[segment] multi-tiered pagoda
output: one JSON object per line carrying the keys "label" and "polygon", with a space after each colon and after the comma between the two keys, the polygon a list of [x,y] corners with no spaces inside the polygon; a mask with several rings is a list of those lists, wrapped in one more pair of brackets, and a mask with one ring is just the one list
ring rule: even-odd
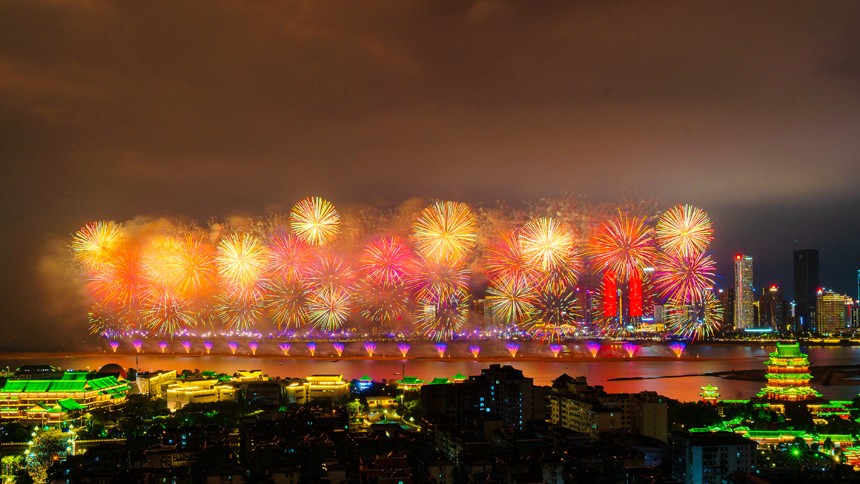
{"label": "multi-tiered pagoda", "polygon": [[771,354],[766,363],[768,370],[766,376],[769,384],[756,395],[760,398],[773,401],[806,401],[821,397],[820,393],[811,388],[809,384],[812,376],[809,372],[809,363],[806,355],[800,351],[799,344],[795,343],[788,344],[777,344],[777,351]]}

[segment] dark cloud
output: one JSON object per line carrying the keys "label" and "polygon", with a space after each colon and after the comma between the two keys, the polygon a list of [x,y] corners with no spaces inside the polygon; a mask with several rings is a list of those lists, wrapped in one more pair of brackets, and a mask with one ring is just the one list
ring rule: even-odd
{"label": "dark cloud", "polygon": [[0,164],[2,308],[2,326],[20,326],[30,320],[47,329],[58,317],[41,311],[35,278],[43,245],[53,236],[67,234],[91,219],[125,220],[138,215],[182,215],[201,219],[240,211],[259,212],[274,204],[285,206],[312,192],[342,203],[383,198],[396,201],[416,196],[519,200],[573,190],[604,199],[629,185],[668,204],[686,201],[709,209],[717,222],[722,271],[729,276],[729,254],[736,248],[762,255],[762,275],[791,287],[783,266],[793,245],[770,240],[806,240],[807,246],[828,248],[821,258],[841,261],[822,277],[847,292],[859,259],[844,229],[825,239],[832,227],[856,227],[860,167],[860,5],[856,2],[530,2],[526,1],[358,2],[132,2],[38,0],[0,4]]}

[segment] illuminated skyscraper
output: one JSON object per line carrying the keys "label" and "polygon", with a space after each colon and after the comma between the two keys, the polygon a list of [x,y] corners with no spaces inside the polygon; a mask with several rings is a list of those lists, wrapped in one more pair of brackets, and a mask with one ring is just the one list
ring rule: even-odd
{"label": "illuminated skyscraper", "polygon": [[753,288],[753,277],[752,256],[736,255],[735,260],[735,316],[734,320],[736,330],[741,331],[755,326],[753,308],[754,299]]}
{"label": "illuminated skyscraper", "polygon": [[817,332],[825,334],[834,334],[849,331],[851,326],[851,310],[853,306],[853,301],[850,297],[830,291],[823,290],[817,292]]}
{"label": "illuminated skyscraper", "polygon": [[814,332],[816,327],[815,317],[817,292],[819,288],[819,258],[818,251],[813,249],[794,251],[794,287],[795,313],[798,329],[802,331],[809,331]]}

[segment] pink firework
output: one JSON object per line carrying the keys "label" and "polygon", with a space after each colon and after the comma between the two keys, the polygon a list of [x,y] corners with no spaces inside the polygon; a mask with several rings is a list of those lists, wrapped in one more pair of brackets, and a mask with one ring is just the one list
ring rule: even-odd
{"label": "pink firework", "polygon": [[259,345],[258,342],[254,341],[252,341],[248,343],[250,349],[253,355],[255,355]]}
{"label": "pink firework", "polygon": [[311,356],[315,356],[316,344],[312,342],[310,342],[306,344],[307,347],[310,352]]}
{"label": "pink firework", "polygon": [[133,345],[137,352],[139,353],[141,350],[142,345],[142,341],[140,340],[135,340],[134,342],[133,340]]}
{"label": "pink firework", "polygon": [[598,342],[594,341],[590,341],[588,342],[587,342],[586,346],[591,355],[596,358],[596,357],[598,353],[601,348],[601,344]]}
{"label": "pink firework", "polygon": [[168,344],[166,341],[162,341],[158,344],[163,354],[164,353],[165,353],[168,346]]}
{"label": "pink firework", "polygon": [[205,341],[204,343],[204,347],[205,349],[207,354],[210,354],[213,344],[211,341]]}
{"label": "pink firework", "polygon": [[181,343],[183,348],[185,349],[186,353],[190,353],[191,345],[192,347],[191,341],[185,340],[184,339]]}
{"label": "pink firework", "polygon": [[554,356],[554,357],[558,357],[559,354],[563,347],[559,344],[552,344],[551,343],[550,348]]}
{"label": "pink firework", "polygon": [[286,343],[281,343],[280,342],[279,347],[281,349],[285,356],[289,356],[289,352],[291,345],[292,344]]}
{"label": "pink firework", "polygon": [[110,346],[115,354],[120,344],[120,342],[118,341],[110,341]]}
{"label": "pink firework", "polygon": [[622,346],[625,352],[627,353],[628,357],[632,358],[637,350],[638,349],[638,345],[631,343],[624,343]]}
{"label": "pink firework", "polygon": [[686,348],[686,343],[679,341],[674,341],[676,342],[672,342],[669,346],[670,348],[676,355],[679,359],[681,357],[683,352]]}
{"label": "pink firework", "polygon": [[233,354],[235,355],[238,345],[236,342],[228,342],[228,346]]}
{"label": "pink firework", "polygon": [[312,284],[318,288],[333,289],[347,289],[352,287],[355,282],[355,272],[346,257],[338,253],[325,253],[319,255],[313,262],[308,271],[308,279]]}
{"label": "pink firework", "polygon": [[499,239],[490,241],[486,249],[485,268],[491,279],[500,279],[505,280],[521,278],[531,281],[535,279],[536,275],[535,271],[527,265],[521,251],[519,241],[516,234],[513,233],[509,234],[503,234]]}
{"label": "pink firework", "polygon": [[398,345],[397,346],[403,357],[405,358],[407,354],[411,347],[410,344],[406,343],[398,343]]}
{"label": "pink firework", "polygon": [[372,357],[374,352],[375,351],[377,346],[376,343],[371,342],[367,342],[363,345],[368,354],[368,356]]}
{"label": "pink firework", "polygon": [[481,346],[473,345],[469,347],[470,354],[471,353],[472,354],[474,358],[478,358],[479,355],[481,350]]}
{"label": "pink firework", "polygon": [[447,349],[447,344],[445,343],[437,343],[436,342],[435,347],[440,358],[444,357],[444,355]]}
{"label": "pink firework", "polygon": [[310,246],[298,238],[289,233],[287,229],[281,228],[274,231],[267,241],[268,268],[272,277],[276,277],[285,281],[293,281],[301,279],[312,260],[312,252]]}
{"label": "pink firework", "polygon": [[512,357],[515,357],[521,346],[520,344],[511,342],[512,343],[508,343],[504,346],[508,349]]}
{"label": "pink firework", "polygon": [[359,260],[360,269],[366,280],[374,285],[388,287],[399,285],[405,281],[407,273],[407,268],[410,264],[411,258],[411,253],[406,245],[399,237],[376,237],[368,243]]}
{"label": "pink firework", "polygon": [[338,356],[338,357],[342,356],[342,354],[345,348],[345,344],[340,342],[336,342],[332,344],[332,345]]}

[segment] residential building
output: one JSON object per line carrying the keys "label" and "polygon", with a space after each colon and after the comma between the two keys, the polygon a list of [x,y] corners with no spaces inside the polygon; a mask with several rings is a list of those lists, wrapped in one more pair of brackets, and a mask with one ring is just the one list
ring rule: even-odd
{"label": "residential building", "polygon": [[668,408],[668,403],[666,398],[652,391],[643,391],[643,392],[631,394],[630,399],[630,424],[632,432],[656,438],[665,443],[668,443],[668,420],[667,416]]}
{"label": "residential building", "polygon": [[672,476],[687,484],[720,484],[724,482],[723,478],[734,473],[755,474],[757,467],[757,443],[733,432],[696,433],[680,432],[673,432],[669,435],[672,455]]}
{"label": "residential building", "polygon": [[588,386],[585,376],[573,378],[565,374],[554,381],[549,397],[551,422],[568,429],[590,435],[595,441],[600,433],[625,428],[630,428],[630,394],[608,394],[604,391],[602,386]]}

